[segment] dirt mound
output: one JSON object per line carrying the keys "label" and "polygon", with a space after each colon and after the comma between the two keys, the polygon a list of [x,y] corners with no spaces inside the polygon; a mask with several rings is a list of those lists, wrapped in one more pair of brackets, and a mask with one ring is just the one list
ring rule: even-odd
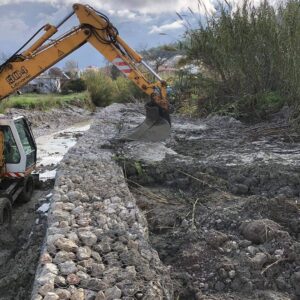
{"label": "dirt mound", "polygon": [[[171,267],[171,275],[175,288],[175,299],[296,299],[300,298],[299,283],[300,261],[299,210],[298,198],[300,190],[299,163],[300,144],[296,143],[290,144],[282,134],[282,130],[272,131],[276,124],[261,124],[259,129],[246,126],[229,118],[212,118],[200,121],[184,120],[184,127],[181,120],[174,117],[172,138],[163,146],[157,144],[157,153],[152,160],[150,151],[141,151],[148,145],[129,145],[118,146],[116,159],[123,168],[129,185],[148,221],[152,246],[157,250],[162,261]],[[156,153],[155,145],[151,144],[151,152]],[[137,153],[138,160],[134,158],[133,153]]]}

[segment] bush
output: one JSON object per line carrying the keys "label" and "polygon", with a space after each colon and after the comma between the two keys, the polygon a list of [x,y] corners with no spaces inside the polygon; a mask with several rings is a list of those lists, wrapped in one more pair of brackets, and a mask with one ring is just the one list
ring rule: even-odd
{"label": "bush", "polygon": [[108,105],[114,102],[116,90],[115,86],[111,78],[104,74],[103,72],[99,71],[87,71],[84,75],[83,77],[85,81],[87,86],[87,90],[89,91],[92,102],[97,106],[99,106],[103,107]]}
{"label": "bush", "polygon": [[85,91],[87,88],[85,81],[81,78],[76,78],[78,79],[73,79],[66,82],[62,87],[62,93],[64,94],[73,93],[71,92],[79,93]]}
{"label": "bush", "polygon": [[118,102],[123,103],[131,102],[135,99],[143,99],[148,96],[137,86],[131,81],[123,76],[119,76],[114,81],[116,89],[114,102]]}
{"label": "bush", "polygon": [[286,103],[294,105],[300,102],[300,87],[299,83],[300,71],[300,0],[289,0],[276,8],[272,6],[266,1],[255,7],[249,1],[245,0],[240,7],[222,6],[220,3],[214,15],[207,16],[206,20],[196,29],[189,29],[184,45],[189,63],[197,64],[201,71],[191,83],[189,94],[197,97],[202,107],[209,112],[215,111],[223,113],[233,114],[238,117],[256,116],[261,118],[272,112],[279,109]]}
{"label": "bush", "polygon": [[85,81],[93,103],[97,106],[106,106],[112,103],[118,102],[121,103],[131,102],[134,99],[141,99],[145,97],[145,95],[133,82],[126,78],[122,76],[120,76],[113,80],[102,72],[100,71],[87,71],[83,77]]}

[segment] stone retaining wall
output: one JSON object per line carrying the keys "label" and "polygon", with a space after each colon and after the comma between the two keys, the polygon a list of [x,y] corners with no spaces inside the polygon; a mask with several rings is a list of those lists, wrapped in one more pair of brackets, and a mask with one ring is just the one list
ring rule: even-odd
{"label": "stone retaining wall", "polygon": [[128,188],[121,169],[114,161],[112,151],[104,145],[109,145],[109,140],[116,134],[118,121],[121,116],[120,111],[121,105],[113,105],[95,114],[95,121],[91,128],[69,152],[62,162],[56,180],[48,221],[48,230],[35,281],[32,300],[68,299],[77,300],[86,299],[90,300],[135,299],[173,299],[172,285],[169,273],[169,269],[162,264],[157,253],[149,244],[147,222],[142,213],[138,208],[135,201]]}

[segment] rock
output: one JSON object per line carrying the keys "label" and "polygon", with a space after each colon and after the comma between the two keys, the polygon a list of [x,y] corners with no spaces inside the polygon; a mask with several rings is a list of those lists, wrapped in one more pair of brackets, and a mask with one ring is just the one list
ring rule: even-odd
{"label": "rock", "polygon": [[53,291],[54,289],[54,284],[52,283],[48,283],[44,285],[39,288],[39,294],[43,295],[41,296],[46,296],[48,293]]}
{"label": "rock", "polygon": [[38,284],[43,285],[47,283],[49,283],[54,282],[55,278],[58,273],[58,269],[57,266],[51,263],[48,263],[41,268],[41,270],[37,279]]}
{"label": "rock", "polygon": [[278,293],[274,291],[264,290],[266,291],[257,291],[257,299],[262,300],[290,300],[291,298],[283,294],[279,293]]}
{"label": "rock", "polygon": [[94,277],[101,277],[103,273],[103,272],[105,269],[105,265],[103,264],[99,264],[93,263],[91,269],[91,275]]}
{"label": "rock", "polygon": [[236,184],[232,187],[232,191],[234,194],[243,195],[247,195],[249,191],[249,189],[247,185],[241,184]]}
{"label": "rock", "polygon": [[68,275],[72,273],[76,273],[77,272],[77,268],[75,263],[72,261],[70,260],[60,264],[59,267],[60,271],[62,275]]}
{"label": "rock", "polygon": [[266,262],[268,261],[268,256],[264,253],[260,252],[256,254],[252,259],[252,261],[254,268],[259,269],[261,269]]}
{"label": "rock", "polygon": [[228,274],[230,279],[233,279],[236,275],[236,274],[235,270],[231,270],[231,272],[230,270]]}
{"label": "rock", "polygon": [[78,233],[80,239],[83,243],[84,245],[88,246],[92,246],[96,244],[97,242],[97,236],[93,233],[89,231],[82,231]]}
{"label": "rock", "polygon": [[105,291],[105,295],[107,300],[109,300],[120,299],[122,294],[121,290],[116,286],[115,286],[111,288],[109,288],[106,290]]}
{"label": "rock", "polygon": [[266,242],[266,241],[271,239],[277,234],[275,233],[281,229],[280,225],[271,220],[267,219],[263,219],[259,220],[255,220],[250,222],[244,222],[240,227],[241,232],[244,237],[254,243],[259,244]]}
{"label": "rock", "polygon": [[252,246],[248,246],[247,249],[248,252],[252,255],[254,255],[259,251],[256,247]]}
{"label": "rock", "polygon": [[221,278],[224,279],[227,277],[227,273],[224,268],[220,268],[219,271],[218,271]]}
{"label": "rock", "polygon": [[77,250],[77,257],[79,260],[83,260],[87,259],[91,257],[92,253],[91,249],[88,247],[79,247]]}
{"label": "rock", "polygon": [[211,231],[208,231],[205,237],[206,242],[211,246],[217,249],[227,240],[228,240],[228,236],[225,234],[219,231],[213,230],[209,230]]}
{"label": "rock", "polygon": [[85,300],[85,295],[84,290],[80,288],[81,289],[76,289],[72,292],[71,299],[72,300]]}
{"label": "rock", "polygon": [[52,212],[52,217],[53,221],[58,222],[65,221],[69,222],[71,218],[71,216],[69,212],[58,209]]}
{"label": "rock", "polygon": [[285,279],[282,275],[281,275],[277,277],[276,280],[276,284],[279,290],[285,291],[283,290],[288,290],[289,287]]}
{"label": "rock", "polygon": [[55,256],[55,258],[53,260],[54,263],[59,264],[65,262],[69,260],[71,260],[75,259],[75,257],[74,253],[70,252],[63,251],[59,251]]}
{"label": "rock", "polygon": [[75,242],[69,239],[65,238],[59,238],[59,239],[55,241],[54,245],[60,249],[61,250],[63,250],[67,252],[76,251],[78,247]]}
{"label": "rock", "polygon": [[97,292],[90,290],[85,290],[85,300],[95,300],[97,295]]}
{"label": "rock", "polygon": [[66,279],[62,276],[56,276],[55,279],[55,281],[54,281],[56,285],[61,287],[66,285]]}
{"label": "rock", "polygon": [[106,300],[105,293],[104,295],[103,291],[102,291],[98,292],[98,293],[95,299],[96,300]]}
{"label": "rock", "polygon": [[50,293],[46,293],[48,294],[44,297],[44,300],[56,300],[60,299],[58,295],[54,293],[48,292]]}
{"label": "rock", "polygon": [[61,288],[57,289],[56,288],[55,293],[58,295],[59,299],[67,300],[71,298],[71,294],[70,291],[69,291],[65,289],[59,289]]}
{"label": "rock", "polygon": [[45,264],[50,263],[52,262],[52,258],[48,252],[46,252],[42,254],[40,260],[40,261],[42,265]]}
{"label": "rock", "polygon": [[72,285],[78,285],[80,281],[80,277],[78,275],[74,274],[69,274],[67,277],[67,282]]}
{"label": "rock", "polygon": [[223,282],[219,281],[217,281],[214,287],[218,292],[219,290],[219,292],[224,290],[225,286],[225,284]]}
{"label": "rock", "polygon": [[107,287],[107,283],[100,279],[95,278],[91,278],[89,279],[88,279],[86,283],[87,285],[86,287],[89,289],[96,291],[98,291],[105,290]]}
{"label": "rock", "polygon": [[293,274],[291,278],[291,282],[295,290],[295,294],[298,296],[300,296],[300,271],[298,271]]}
{"label": "rock", "polygon": [[80,279],[81,280],[86,280],[90,278],[90,277],[91,276],[86,273],[82,271],[78,271],[76,274]]}

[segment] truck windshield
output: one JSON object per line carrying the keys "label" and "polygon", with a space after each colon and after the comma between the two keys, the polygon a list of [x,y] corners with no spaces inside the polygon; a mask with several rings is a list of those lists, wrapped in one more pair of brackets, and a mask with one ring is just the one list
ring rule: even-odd
{"label": "truck windshield", "polygon": [[20,138],[23,147],[26,155],[26,167],[28,167],[34,164],[35,162],[36,149],[32,136],[30,132],[27,123],[23,120],[25,119],[19,119],[15,121],[16,128]]}

